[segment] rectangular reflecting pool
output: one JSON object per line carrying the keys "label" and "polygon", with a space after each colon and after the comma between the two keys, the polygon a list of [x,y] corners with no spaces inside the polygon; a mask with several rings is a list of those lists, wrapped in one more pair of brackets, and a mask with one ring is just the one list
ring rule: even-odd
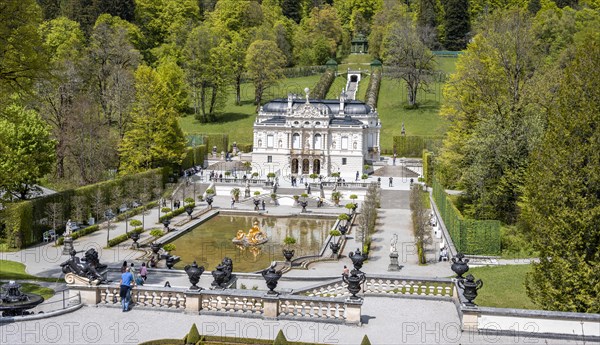
{"label": "rectangular reflecting pool", "polygon": [[[293,236],[298,242],[294,245],[295,257],[307,255],[318,255],[321,248],[335,222],[335,219],[313,219],[289,217],[237,216],[219,215],[194,228],[172,242],[177,248],[170,253],[181,257],[181,259],[174,267],[180,269],[196,260],[199,265],[203,265],[207,271],[212,271],[225,256],[232,258],[234,272],[255,272],[267,268],[273,260],[285,261],[282,254],[283,240],[286,236]],[[256,220],[261,231],[267,234],[268,241],[262,245],[252,246],[235,245],[232,240],[240,229],[247,233],[251,229]]]}

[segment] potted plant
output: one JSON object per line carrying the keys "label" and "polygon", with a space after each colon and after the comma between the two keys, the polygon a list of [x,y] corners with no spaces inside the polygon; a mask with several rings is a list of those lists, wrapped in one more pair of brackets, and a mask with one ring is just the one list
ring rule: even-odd
{"label": "potted plant", "polygon": [[367,174],[363,174],[361,177],[361,178],[363,181],[363,187],[366,186],[366,180],[368,179],[368,175]]}
{"label": "potted plant", "polygon": [[156,239],[162,236],[163,236],[164,232],[162,230],[158,229],[155,229],[150,231],[150,235]]}
{"label": "potted plant", "polygon": [[196,202],[194,200],[194,198],[190,197],[189,197],[188,197],[184,199],[184,203],[189,204]]}
{"label": "potted plant", "polygon": [[267,178],[270,180],[276,177],[276,174],[272,172],[270,172],[267,174]]}
{"label": "potted plant", "polygon": [[163,207],[162,209],[161,207],[161,212],[167,214],[165,213],[169,213],[171,212],[171,208],[167,207]]}
{"label": "potted plant", "polygon": [[299,197],[301,196],[298,195],[294,195],[293,198],[296,206],[297,204],[298,206],[299,201]]}
{"label": "potted plant", "polygon": [[277,205],[277,194],[275,193],[271,193],[270,195],[272,203],[276,205]]}
{"label": "potted plant", "polygon": [[306,208],[308,205],[308,201],[306,199],[308,196],[308,194],[304,193],[300,195],[303,199],[304,200],[300,202],[301,207],[302,205],[302,211],[300,212],[304,213],[306,212]]}
{"label": "potted plant", "polygon": [[337,259],[338,256],[338,252],[341,246],[337,239],[338,236],[342,235],[342,233],[336,229],[332,229],[329,233],[332,238],[329,244],[329,246],[332,251],[332,252]]}
{"label": "potted plant", "polygon": [[319,175],[314,173],[312,174],[309,175],[309,177],[314,180],[312,181],[315,182],[315,181],[318,177]]}
{"label": "potted plant", "polygon": [[176,245],[172,243],[168,243],[168,244],[163,245],[163,249],[167,252],[170,252],[176,250]]}
{"label": "potted plant", "polygon": [[292,247],[296,242],[295,238],[290,236],[286,236],[283,241],[284,247],[282,251],[283,255],[289,263],[294,255],[295,251]]}
{"label": "potted plant", "polygon": [[214,189],[210,188],[208,188],[205,192],[207,196],[213,196],[215,193]]}
{"label": "potted plant", "polygon": [[339,203],[342,196],[341,192],[337,191],[335,192],[333,192],[331,196],[332,199],[336,205],[337,206],[339,206]]}
{"label": "potted plant", "polygon": [[335,178],[339,178],[340,177],[340,173],[339,172],[335,172],[330,175],[330,176]]}
{"label": "potted plant", "polygon": [[233,188],[230,193],[236,202],[240,201],[239,200],[240,194],[241,192],[239,188]]}
{"label": "potted plant", "polygon": [[251,176],[253,180],[254,179],[257,179],[259,175],[258,172],[253,172]]}
{"label": "potted plant", "polygon": [[141,226],[142,226],[142,222],[140,220],[134,219],[129,222],[129,225],[135,228]]}
{"label": "potted plant", "polygon": [[[350,218],[347,214],[343,213],[338,216],[338,220],[340,220],[339,231],[340,231],[342,235],[345,235],[347,233],[348,229],[348,222],[350,219]],[[343,224],[343,226],[341,222],[345,222]]]}

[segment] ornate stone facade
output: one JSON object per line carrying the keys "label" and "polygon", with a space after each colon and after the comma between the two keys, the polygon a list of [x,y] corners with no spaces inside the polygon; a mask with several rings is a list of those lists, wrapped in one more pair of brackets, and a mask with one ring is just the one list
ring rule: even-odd
{"label": "ornate stone facade", "polygon": [[326,176],[339,171],[343,178],[354,178],[357,171],[362,174],[363,166],[379,159],[379,148],[381,124],[376,110],[360,101],[348,101],[343,92],[339,100],[313,100],[298,98],[291,95],[286,99],[278,99],[267,103],[260,108],[254,126],[254,137],[252,158],[253,166],[264,173],[275,172],[282,176],[294,176],[315,174]]}

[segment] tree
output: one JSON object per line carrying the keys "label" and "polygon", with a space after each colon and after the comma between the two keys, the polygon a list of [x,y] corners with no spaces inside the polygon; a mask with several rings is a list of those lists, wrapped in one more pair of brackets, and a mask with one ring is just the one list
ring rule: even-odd
{"label": "tree", "polygon": [[41,178],[52,170],[55,157],[56,142],[51,137],[51,128],[41,118],[37,112],[22,106],[18,97],[15,96],[11,98],[12,103],[5,108],[0,110],[0,191],[4,199],[15,197],[19,199],[27,199],[30,193]]}
{"label": "tree", "polygon": [[600,52],[600,36],[597,30],[588,30],[579,42],[562,78],[556,101],[549,114],[548,127],[541,145],[533,153],[525,185],[523,218],[527,224],[534,247],[539,253],[539,263],[534,263],[532,272],[528,275],[526,283],[527,293],[533,301],[543,309],[578,312],[600,313],[600,232],[598,228],[600,221],[600,133],[597,128],[600,121],[600,62],[597,57]]}
{"label": "tree", "polygon": [[120,169],[122,173],[128,173],[137,172],[161,166],[181,163],[185,142],[183,135],[176,118],[175,102],[171,99],[166,82],[162,80],[155,70],[147,66],[140,66],[136,72],[136,100],[132,112],[132,122],[119,146],[119,152],[121,160]]}
{"label": "tree", "polygon": [[538,145],[545,126],[545,100],[535,94],[543,90],[549,94],[553,83],[538,78],[540,55],[536,49],[531,27],[531,21],[523,10],[497,11],[491,15],[481,33],[476,35],[458,64],[456,74],[451,77],[445,89],[446,102],[440,113],[450,120],[450,128],[437,164],[436,175],[447,185],[464,189],[465,215],[479,219],[497,219],[513,225],[518,212],[517,203],[520,196],[524,173],[527,166],[530,152]]}
{"label": "tree", "polygon": [[56,179],[65,179],[65,161],[67,157],[69,144],[72,138],[71,125],[79,119],[74,105],[83,88],[83,84],[81,76],[81,67],[82,53],[85,39],[78,23],[63,16],[43,23],[40,27],[40,32],[44,49],[50,57],[50,68],[54,78],[43,80],[38,83],[38,94],[41,101],[40,111],[45,120],[53,126],[53,137],[57,140],[56,153]]}
{"label": "tree", "polygon": [[284,15],[288,18],[292,19],[295,23],[300,23],[302,13],[301,12],[301,5],[300,1],[296,0],[282,0],[282,4],[281,4],[283,15]]}
{"label": "tree", "polygon": [[216,119],[216,112],[224,106],[227,93],[226,87],[232,78],[231,67],[233,63],[229,54],[231,46],[226,40],[218,35],[207,25],[200,25],[191,32],[186,43],[185,52],[186,57],[184,66],[186,78],[192,90],[192,95],[195,117],[203,122],[207,122]]}
{"label": "tree", "polygon": [[116,121],[120,137],[122,137],[130,120],[129,115],[134,96],[133,90],[134,80],[133,73],[140,61],[141,57],[139,53],[133,46],[134,37],[140,37],[137,28],[119,18],[104,14],[99,17],[93,29],[90,41],[89,51],[91,80],[90,85],[97,101],[100,105],[107,124],[111,125]]}
{"label": "tree", "polygon": [[431,230],[429,226],[430,217],[428,212],[423,203],[423,193],[420,185],[415,184],[411,187],[410,196],[410,207],[412,212],[413,232],[418,252],[418,256],[419,264],[426,264],[425,249],[425,245],[431,243]]}
{"label": "tree", "polygon": [[41,46],[41,40],[37,29],[41,19],[41,10],[34,0],[22,0],[18,1],[1,1],[0,6],[0,104],[14,92],[28,92],[33,81],[43,78],[48,77],[48,73],[44,51],[37,48]]}
{"label": "tree", "polygon": [[468,34],[470,31],[469,0],[448,0],[443,2],[444,4],[445,16],[444,20],[445,38],[445,45],[448,50],[460,50],[465,49],[468,41]]}
{"label": "tree", "polygon": [[397,21],[392,27],[389,33],[384,40],[384,59],[386,64],[396,68],[393,75],[394,78],[402,79],[406,82],[408,93],[408,105],[411,107],[417,107],[417,94],[418,90],[427,86],[428,78],[434,70],[434,56],[421,40],[412,21],[407,15]]}
{"label": "tree", "polygon": [[173,102],[174,109],[176,110],[179,115],[187,113],[189,108],[188,103],[187,85],[185,83],[184,72],[182,68],[178,66],[174,58],[166,57],[160,60],[156,69],[157,74],[164,84],[166,88],[166,92],[170,95],[171,102]]}
{"label": "tree", "polygon": [[285,64],[285,58],[274,41],[260,40],[252,43],[248,50],[245,61],[248,74],[252,80],[255,88],[255,104],[260,108],[263,92],[270,86],[276,84],[277,80],[283,78],[282,68]]}

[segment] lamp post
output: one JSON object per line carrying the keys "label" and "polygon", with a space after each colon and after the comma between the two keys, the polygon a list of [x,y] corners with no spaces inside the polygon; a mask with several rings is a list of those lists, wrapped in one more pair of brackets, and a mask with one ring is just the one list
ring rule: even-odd
{"label": "lamp post", "polygon": [[110,222],[111,220],[114,216],[113,212],[109,209],[106,211],[105,212],[105,219],[106,217],[108,223],[107,232],[107,247],[109,246],[110,232]]}

